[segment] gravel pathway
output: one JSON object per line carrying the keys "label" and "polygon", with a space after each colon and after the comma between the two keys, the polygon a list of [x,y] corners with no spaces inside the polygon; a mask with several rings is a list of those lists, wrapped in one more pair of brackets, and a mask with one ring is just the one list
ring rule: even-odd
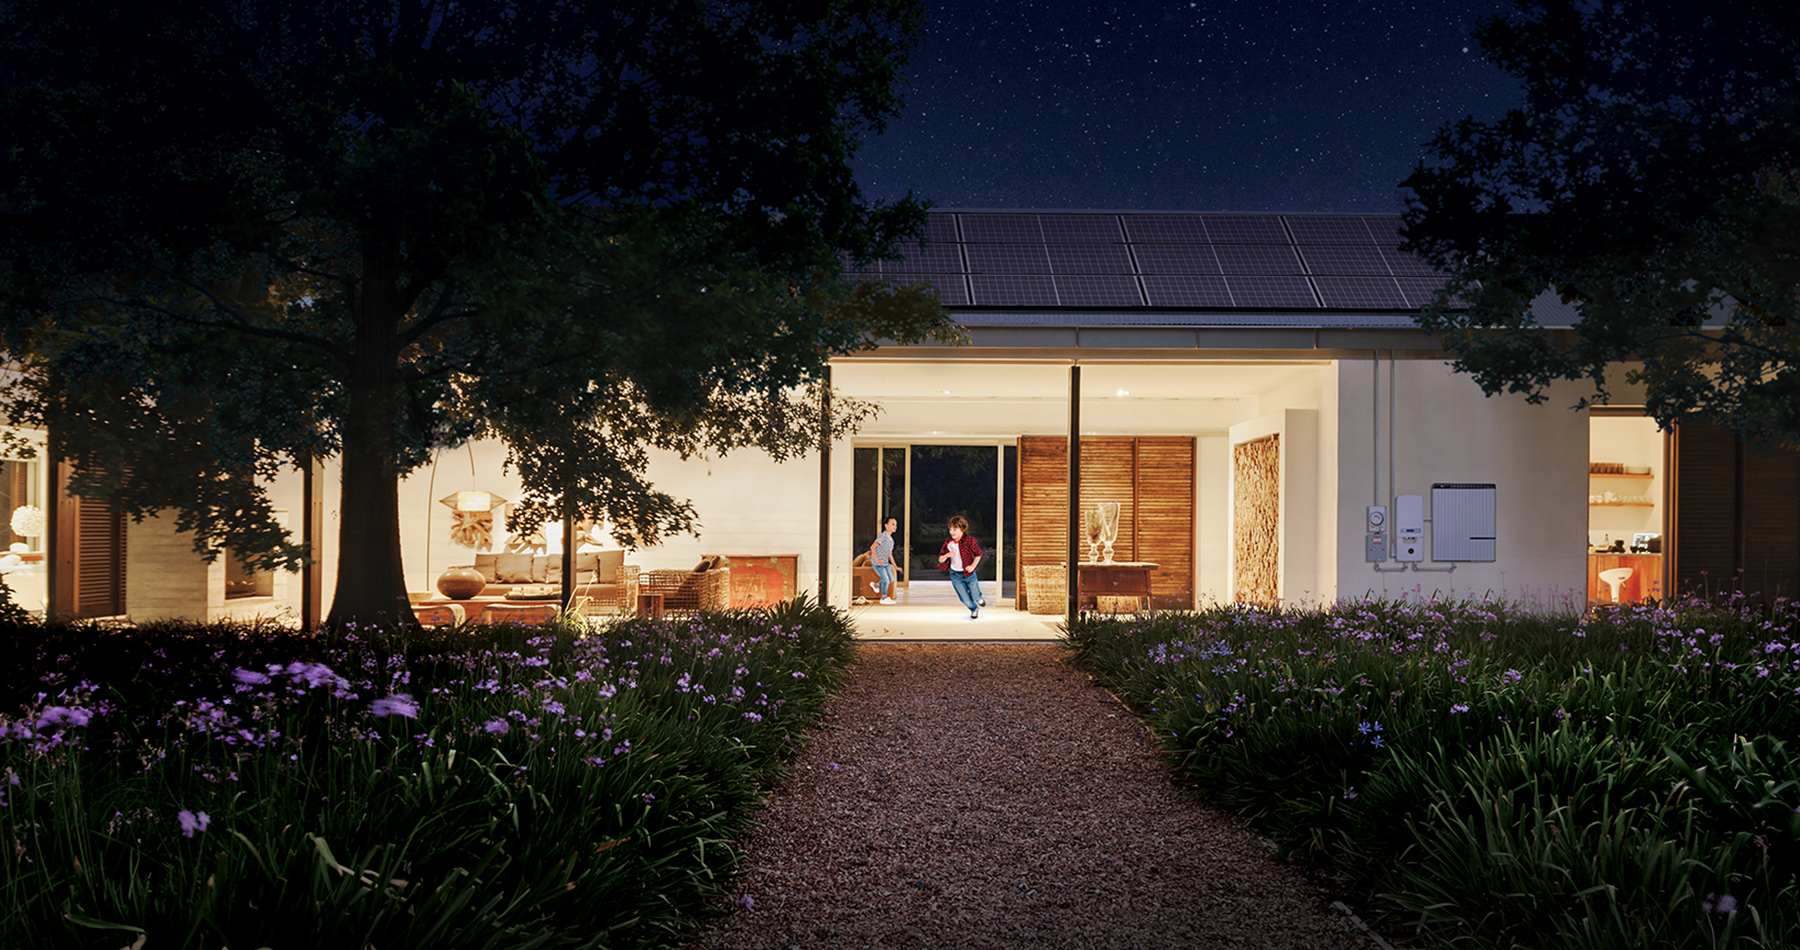
{"label": "gravel pathway", "polygon": [[1043,644],[864,644],[846,688],[797,764],[797,776],[774,799],[750,839],[739,909],[712,924],[696,946],[724,950],[801,947],[1016,948],[1360,948],[1374,945],[1345,918],[1334,913],[1295,869],[1279,864],[1246,822],[1200,804],[1170,781],[1139,721],[1060,659],[1058,646]]}

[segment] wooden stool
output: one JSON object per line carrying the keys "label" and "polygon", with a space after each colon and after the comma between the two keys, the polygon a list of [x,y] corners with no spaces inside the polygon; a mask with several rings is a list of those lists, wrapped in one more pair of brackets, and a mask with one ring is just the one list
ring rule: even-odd
{"label": "wooden stool", "polygon": [[664,593],[639,593],[637,597],[636,612],[638,616],[659,619],[663,616],[664,606]]}

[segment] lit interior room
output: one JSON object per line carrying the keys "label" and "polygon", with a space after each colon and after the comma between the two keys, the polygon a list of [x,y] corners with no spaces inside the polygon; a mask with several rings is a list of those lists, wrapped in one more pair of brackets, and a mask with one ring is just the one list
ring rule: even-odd
{"label": "lit interior room", "polygon": [[1653,419],[1644,416],[1641,410],[1608,407],[1591,409],[1589,436],[1589,499],[1587,597],[1591,604],[1626,603],[1662,598],[1664,589],[1665,438]]}

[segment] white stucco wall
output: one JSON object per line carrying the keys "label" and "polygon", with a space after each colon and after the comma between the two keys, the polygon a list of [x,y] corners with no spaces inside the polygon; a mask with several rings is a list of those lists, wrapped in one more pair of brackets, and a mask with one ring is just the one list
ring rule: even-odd
{"label": "white stucco wall", "polygon": [[[1530,405],[1521,396],[1485,396],[1468,377],[1454,373],[1445,361],[1400,359],[1393,367],[1393,425],[1388,420],[1389,363],[1350,359],[1339,364],[1337,465],[1341,503],[1336,518],[1339,596],[1502,596],[1547,606],[1585,602],[1585,535],[1587,519],[1588,414],[1570,409],[1583,391],[1572,383],[1553,388],[1544,404]],[[1410,570],[1379,575],[1364,558],[1366,508],[1370,504],[1393,505],[1388,493],[1390,435],[1393,440],[1393,494],[1423,494],[1429,519],[1431,484],[1445,482],[1496,484],[1496,561],[1457,563],[1455,572],[1433,573]],[[1374,397],[1377,371],[1381,397]],[[1427,562],[1419,567],[1448,567]],[[1382,567],[1400,567],[1391,559]]]}
{"label": "white stucco wall", "polygon": [[[817,576],[819,459],[817,453],[778,465],[762,452],[745,449],[723,457],[711,456],[684,461],[671,452],[651,451],[648,478],[656,488],[695,504],[699,535],[677,535],[626,557],[642,570],[692,567],[706,554],[799,554],[798,586],[813,592]],[[451,511],[436,500],[463,489],[483,489],[515,502],[523,495],[516,470],[504,470],[505,446],[497,441],[482,441],[441,453],[434,466],[428,465],[402,481],[399,490],[403,558],[409,591],[435,592],[435,578],[452,565],[471,565],[477,550],[454,544],[450,537]],[[834,480],[843,482],[833,496],[848,498],[850,470],[848,441],[833,450]],[[504,551],[508,532],[503,510],[496,513],[492,551]],[[551,523],[544,529],[550,552],[561,551],[560,526]],[[833,532],[849,530],[847,505],[844,513],[834,516]],[[842,598],[848,604],[847,583]],[[841,567],[847,576],[848,559]]]}

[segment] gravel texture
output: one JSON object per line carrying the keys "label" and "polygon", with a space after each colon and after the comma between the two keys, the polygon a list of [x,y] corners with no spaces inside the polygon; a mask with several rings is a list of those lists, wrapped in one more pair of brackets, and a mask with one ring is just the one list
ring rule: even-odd
{"label": "gravel texture", "polygon": [[846,688],[796,764],[797,775],[772,801],[751,838],[737,908],[709,926],[697,948],[869,947],[968,948],[1364,948],[1374,944],[1294,870],[1275,861],[1268,846],[1242,820],[1199,803],[1172,783],[1140,721],[1060,659],[1058,646],[1043,644],[863,644]]}

